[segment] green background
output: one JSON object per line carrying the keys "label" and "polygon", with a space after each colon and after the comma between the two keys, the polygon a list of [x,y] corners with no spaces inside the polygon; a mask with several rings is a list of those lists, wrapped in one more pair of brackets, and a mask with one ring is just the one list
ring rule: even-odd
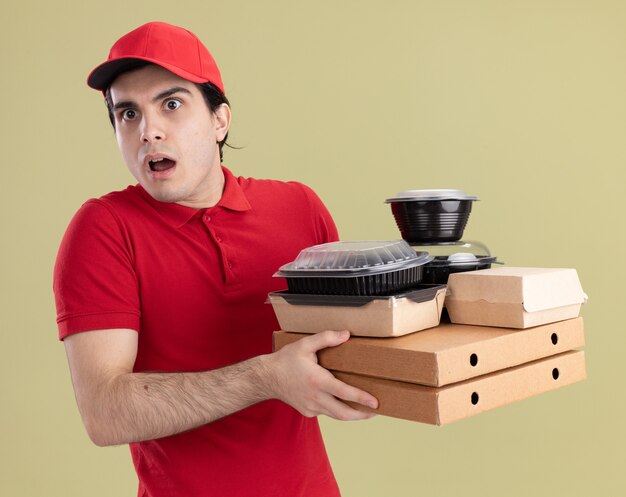
{"label": "green background", "polygon": [[460,188],[478,197],[464,239],[483,241],[507,265],[577,268],[590,302],[582,309],[586,327],[587,381],[440,428],[382,417],[354,424],[321,419],[330,456],[344,496],[485,496],[626,495],[623,379],[626,338],[620,313],[624,311],[624,218],[626,135],[626,1],[272,1],[127,1],[89,2],[4,2],[0,24],[2,177],[0,311],[0,494],[8,496],[133,496],[137,482],[126,447],[96,448],[85,435],[74,400],[63,345],[57,341],[51,275],[58,244],[70,218],[83,201],[134,182],[120,158],[100,95],[85,86],[87,71],[104,60],[114,39],[146,21],[162,20],[190,28],[207,44],[219,63],[234,112],[231,141],[243,149],[226,151],[225,164],[239,175],[301,180],[316,189],[334,216],[343,239],[395,239],[400,237],[384,199],[405,188]]}

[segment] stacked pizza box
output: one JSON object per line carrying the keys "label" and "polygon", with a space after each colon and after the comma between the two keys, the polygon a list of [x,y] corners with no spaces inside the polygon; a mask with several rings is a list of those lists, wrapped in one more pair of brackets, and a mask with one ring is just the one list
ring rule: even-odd
{"label": "stacked pizza box", "polygon": [[[581,381],[586,377],[584,351],[584,325],[578,311],[585,298],[574,269],[510,268],[503,267],[450,275],[446,305],[451,322],[442,322],[438,326],[397,337],[352,337],[340,346],[323,350],[319,354],[319,362],[341,380],[369,392],[379,399],[378,414],[432,424],[441,425]],[[303,337],[303,333],[281,331],[274,334],[274,343],[276,350]],[[371,410],[355,404],[358,409]]]}
{"label": "stacked pizza box", "polygon": [[[341,380],[371,393],[379,400],[378,414],[437,425],[442,425],[584,380],[586,376],[584,350],[584,328],[580,310],[586,299],[575,269],[490,266],[496,260],[484,251],[471,260],[453,253],[423,261],[422,278],[432,285],[379,296],[295,295],[287,291],[269,295],[282,330],[274,333],[274,349],[279,349],[305,336],[326,329],[349,329],[354,336],[340,346],[318,352],[319,363]],[[439,213],[434,215],[436,225],[408,226],[406,210],[412,216],[433,216],[418,209],[437,209],[448,214],[461,202],[470,203],[477,199],[457,190],[428,190],[427,194],[433,201],[414,191],[400,192],[391,202],[403,239],[418,251],[465,247],[472,244],[459,241],[470,211],[466,205],[462,223],[447,229]],[[365,406],[351,404],[359,410],[373,411]],[[436,236],[453,237],[444,240]]]}

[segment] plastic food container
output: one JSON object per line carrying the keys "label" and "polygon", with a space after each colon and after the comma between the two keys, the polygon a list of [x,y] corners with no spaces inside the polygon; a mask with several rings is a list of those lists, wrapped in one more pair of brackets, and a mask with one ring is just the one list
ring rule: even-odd
{"label": "plastic food container", "polygon": [[432,257],[449,256],[460,253],[478,256],[486,255],[490,256],[492,251],[483,243],[478,241],[460,240],[459,241],[433,244],[411,244],[412,249],[418,252],[427,251]]}
{"label": "plastic food container", "polygon": [[437,243],[458,241],[462,238],[472,207],[472,203],[478,199],[474,196],[470,196],[461,190],[449,189],[432,189],[428,190],[407,190],[399,192],[393,197],[385,200],[386,203],[390,203],[393,214],[403,239],[411,243]]}
{"label": "plastic food container", "polygon": [[415,286],[421,281],[423,274],[423,266],[433,259],[425,252],[416,252],[406,241],[397,240],[393,241],[350,241],[334,242],[310,247],[301,251],[296,260],[281,267],[273,276],[286,278],[290,293],[299,294],[347,295],[388,295],[409,289]]}
{"label": "plastic food container", "polygon": [[413,245],[412,248],[418,252],[426,250],[435,258],[424,266],[424,272],[422,283],[435,284],[446,284],[450,274],[483,269],[489,269],[492,264],[502,264],[502,262],[497,261],[495,256],[491,255],[489,249],[483,244],[479,242],[461,241],[436,245]]}
{"label": "plastic food container", "polygon": [[434,258],[424,269],[423,283],[439,283],[443,284],[447,283],[450,274],[485,269],[489,269],[493,263],[498,263],[495,256],[471,256],[473,259],[460,260],[452,258],[439,256]]}
{"label": "plastic food container", "polygon": [[282,330],[301,333],[315,333],[327,330],[348,330],[355,336],[384,337],[399,336],[437,326],[440,322],[446,291],[446,285],[422,285],[408,292],[391,296],[339,296],[292,294],[288,292],[274,292],[269,294],[268,301],[272,305]]}

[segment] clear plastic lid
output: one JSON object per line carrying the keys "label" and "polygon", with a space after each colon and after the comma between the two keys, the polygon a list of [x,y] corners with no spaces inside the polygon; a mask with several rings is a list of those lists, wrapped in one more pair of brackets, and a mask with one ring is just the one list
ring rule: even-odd
{"label": "clear plastic lid", "polygon": [[428,253],[415,251],[405,240],[383,241],[367,241],[342,241],[313,246],[302,250],[295,261],[282,266],[274,276],[287,277],[332,276],[348,276],[365,275],[395,271],[425,264],[432,260]]}
{"label": "clear plastic lid", "polygon": [[490,256],[491,253],[487,246],[480,242],[476,241],[465,241],[462,240],[454,242],[436,244],[430,245],[411,245],[412,249],[418,252],[427,251],[431,256],[438,257],[449,257],[454,255],[459,261],[463,256],[457,254],[465,254],[477,257],[482,256]]}
{"label": "clear plastic lid", "polygon": [[433,260],[429,263],[429,267],[482,267],[488,264],[503,264],[494,256],[492,256],[489,250],[483,243],[475,241],[459,241],[455,242],[427,245],[410,245],[418,254],[423,251],[427,251],[433,256]]}
{"label": "clear plastic lid", "polygon": [[435,268],[436,267],[459,268],[479,268],[483,267],[485,268],[490,267],[491,264],[504,264],[501,262],[496,260],[496,256],[477,256],[465,253],[459,253],[448,256],[441,256],[435,257],[433,261],[431,261],[427,267]]}
{"label": "clear plastic lid", "polygon": [[395,196],[385,200],[385,203],[412,201],[445,200],[468,200],[475,201],[479,199],[475,196],[468,195],[465,191],[456,189],[423,189],[421,190],[406,190],[398,192]]}

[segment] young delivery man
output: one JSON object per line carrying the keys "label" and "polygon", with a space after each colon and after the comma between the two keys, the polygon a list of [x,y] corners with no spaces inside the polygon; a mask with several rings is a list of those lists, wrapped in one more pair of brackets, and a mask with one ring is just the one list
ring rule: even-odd
{"label": "young delivery man", "polygon": [[285,284],[271,276],[279,266],[294,259],[302,248],[338,239],[331,216],[316,195],[303,184],[237,177],[221,165],[221,148],[227,137],[231,116],[219,70],[209,52],[191,32],[163,23],[148,23],[125,35],[113,45],[108,60],[94,69],[88,79],[89,86],[104,92],[122,157],[139,184],[86,202],[73,218],[60,247],[54,277],[59,336],[64,341],[79,409],[90,438],[99,446],[129,443],[139,482],[139,496],[159,497],[232,496],[339,496],[315,416],[323,414],[345,421],[370,417],[341,402],[345,399],[376,408],[376,398],[341,382],[317,364],[316,351],[345,342],[348,332],[322,332],[272,354],[272,334],[278,327],[271,306],[264,304],[268,292],[281,289]]}

